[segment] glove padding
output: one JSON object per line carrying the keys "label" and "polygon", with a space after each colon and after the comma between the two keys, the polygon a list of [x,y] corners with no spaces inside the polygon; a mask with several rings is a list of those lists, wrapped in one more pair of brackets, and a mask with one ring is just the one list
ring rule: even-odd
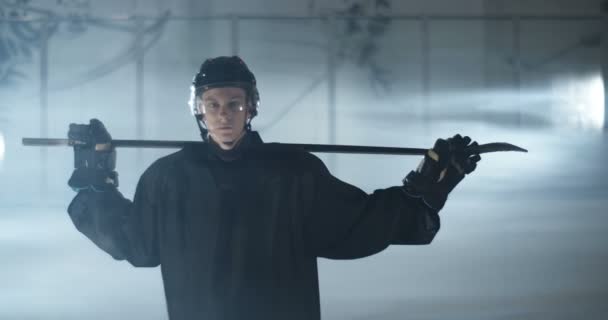
{"label": "glove padding", "polygon": [[103,192],[114,189],[118,186],[118,173],[115,171],[107,171],[98,169],[86,168],[76,168],[73,172],[67,184],[75,191],[90,190],[97,192]]}
{"label": "glove padding", "polygon": [[433,148],[429,150],[416,170],[409,173],[403,180],[405,192],[409,195],[415,197],[421,197],[428,206],[439,211],[444,205],[448,195],[464,177],[474,171],[481,158],[477,150],[478,142],[471,142],[469,137],[457,134],[453,137],[446,140],[442,139],[438,139]]}
{"label": "glove padding", "polygon": [[68,138],[74,146],[74,165],[75,169],[68,182],[69,186],[76,191],[88,189],[100,192],[105,191],[118,186],[118,174],[114,171],[116,162],[116,151],[111,143],[112,139],[102,122],[96,119],[91,119],[88,125],[84,124],[70,124],[68,134]]}

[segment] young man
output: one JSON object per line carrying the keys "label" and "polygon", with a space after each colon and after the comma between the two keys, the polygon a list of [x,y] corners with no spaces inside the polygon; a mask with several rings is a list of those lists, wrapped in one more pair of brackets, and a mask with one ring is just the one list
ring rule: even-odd
{"label": "young man", "polygon": [[480,156],[466,152],[471,140],[458,135],[446,140],[439,139],[416,170],[409,173],[402,185],[367,193],[332,176],[317,157],[304,151],[262,141],[250,125],[257,112],[259,97],[254,76],[239,57],[218,57],[204,62],[193,81],[190,105],[205,143],[200,146],[190,146],[156,161],[144,173],[139,181],[133,201],[124,198],[117,189],[117,175],[114,171],[116,155],[110,135],[100,121],[92,119],[89,125],[70,125],[69,138],[83,142],[75,148],[76,168],[68,184],[79,191],[67,210],[77,229],[117,260],[126,260],[136,267],[161,267],[170,320],[213,319],[320,319],[320,309],[316,258],[356,259],[380,252],[391,244],[429,244],[439,229],[438,212],[443,206],[448,194],[465,175],[473,171]]}

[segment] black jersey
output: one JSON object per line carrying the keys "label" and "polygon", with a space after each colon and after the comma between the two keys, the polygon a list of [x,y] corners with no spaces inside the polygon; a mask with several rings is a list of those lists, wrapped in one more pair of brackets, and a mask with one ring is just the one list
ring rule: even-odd
{"label": "black jersey", "polygon": [[439,229],[439,216],[419,199],[411,198],[398,186],[367,193],[332,176],[319,158],[307,152],[278,144],[264,143],[255,132],[249,132],[236,152],[224,154],[210,143],[188,147],[158,160],[145,171],[138,184],[133,201],[124,198],[117,189],[107,192],[80,191],[69,206],[68,211],[76,227],[102,249],[118,260],[126,260],[136,267],[161,267],[170,320],[287,319],[320,319],[320,307],[316,258],[353,259],[367,256],[381,251],[391,244],[429,244]]}

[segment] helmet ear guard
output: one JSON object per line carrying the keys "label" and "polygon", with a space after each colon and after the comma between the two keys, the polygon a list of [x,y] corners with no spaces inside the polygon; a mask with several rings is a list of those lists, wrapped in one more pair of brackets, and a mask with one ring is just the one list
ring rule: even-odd
{"label": "helmet ear guard", "polygon": [[209,138],[209,133],[203,120],[203,115],[199,113],[194,115],[196,123],[200,131],[200,133],[201,137],[204,142],[208,142]]}

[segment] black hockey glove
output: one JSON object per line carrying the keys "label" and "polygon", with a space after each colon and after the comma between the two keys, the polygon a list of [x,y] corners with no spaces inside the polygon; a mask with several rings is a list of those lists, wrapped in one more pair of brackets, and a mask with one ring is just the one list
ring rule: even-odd
{"label": "black hockey glove", "polygon": [[403,180],[405,193],[413,197],[421,197],[428,206],[434,209],[439,210],[443,207],[447,199],[448,195],[465,176],[475,170],[477,162],[481,160],[480,156],[475,150],[478,142],[471,142],[470,137],[463,137],[458,134],[453,137],[446,140],[442,139],[438,139],[433,148],[429,150],[416,170],[409,173]]}
{"label": "black hockey glove", "polygon": [[111,143],[112,139],[102,122],[96,119],[91,119],[88,125],[84,124],[70,124],[68,134],[68,138],[72,141],[74,148],[74,165],[75,169],[68,182],[69,186],[76,191],[88,189],[99,192],[107,191],[118,186],[118,174],[114,171],[116,162],[116,151]]}

